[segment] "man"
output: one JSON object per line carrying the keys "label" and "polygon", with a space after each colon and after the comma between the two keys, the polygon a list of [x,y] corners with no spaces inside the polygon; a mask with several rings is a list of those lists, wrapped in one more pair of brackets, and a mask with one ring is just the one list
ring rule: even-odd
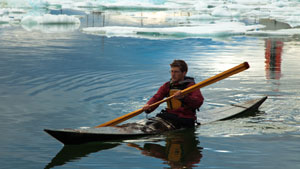
{"label": "man", "polygon": [[146,105],[144,105],[143,110],[147,113],[154,111],[157,107],[150,108],[150,105],[165,98],[174,94],[174,98],[167,102],[168,107],[156,116],[172,124],[174,129],[185,128],[189,128],[194,127],[196,120],[196,110],[200,108],[203,103],[204,99],[199,89],[185,95],[183,95],[180,91],[195,84],[194,78],[188,77],[186,76],[188,69],[187,64],[182,60],[175,60],[170,64],[171,68],[171,80],[162,85],[154,96],[148,101]]}

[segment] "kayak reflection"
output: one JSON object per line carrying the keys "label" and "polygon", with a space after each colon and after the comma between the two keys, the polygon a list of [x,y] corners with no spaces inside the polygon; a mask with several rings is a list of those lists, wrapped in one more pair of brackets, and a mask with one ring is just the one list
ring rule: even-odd
{"label": "kayak reflection", "polygon": [[60,151],[52,160],[45,168],[45,169],[49,169],[58,166],[60,166],[72,161],[82,159],[80,158],[85,157],[89,154],[116,147],[121,144],[119,143],[87,143],[89,144],[73,145],[67,145],[63,147]]}
{"label": "kayak reflection", "polygon": [[150,143],[146,143],[142,146],[134,143],[128,143],[127,145],[135,148],[141,151],[142,155],[149,156],[161,159],[172,168],[189,168],[196,167],[196,164],[200,163],[202,156],[202,150],[203,148],[199,146],[200,143],[198,139],[195,135],[195,129],[188,129],[184,130],[170,133],[167,133],[165,146],[158,144]]}

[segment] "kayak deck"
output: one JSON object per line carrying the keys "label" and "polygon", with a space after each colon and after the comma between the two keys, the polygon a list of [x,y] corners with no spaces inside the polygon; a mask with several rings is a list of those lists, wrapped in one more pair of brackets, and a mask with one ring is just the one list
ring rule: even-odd
{"label": "kayak deck", "polygon": [[267,96],[263,97],[264,98],[250,100],[242,103],[234,104],[218,108],[211,110],[203,111],[198,115],[197,120],[199,122],[203,125],[204,124],[210,123],[216,121],[229,120],[231,119],[257,115],[256,114],[260,105],[268,98]]}
{"label": "kayak deck", "polygon": [[104,141],[119,140],[137,137],[151,135],[148,133],[143,133],[139,131],[132,130],[128,131],[121,128],[109,127],[102,127],[100,128],[76,129],[57,129],[59,130],[44,129],[45,133],[46,132],[61,142],[66,145],[73,144],[80,144],[90,142]]}
{"label": "kayak deck", "polygon": [[[91,128],[69,129],[60,129],[56,130],[48,129],[44,129],[44,131],[66,145],[75,144],[81,144],[89,142],[101,142],[117,140],[123,140],[146,136],[151,135],[158,134],[157,132],[147,133],[140,130],[128,127],[112,126],[111,127]],[[200,113],[197,119],[197,121],[201,123],[201,125],[209,123],[216,121],[225,120],[247,116],[251,116],[255,115],[258,110],[260,106],[267,98],[267,96],[262,98],[252,100],[242,103],[231,105]],[[142,120],[144,125],[146,121]]]}

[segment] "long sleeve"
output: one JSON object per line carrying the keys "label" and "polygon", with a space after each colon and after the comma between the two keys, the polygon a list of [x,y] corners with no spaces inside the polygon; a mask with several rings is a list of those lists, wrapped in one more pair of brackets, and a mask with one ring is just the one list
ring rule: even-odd
{"label": "long sleeve", "polygon": [[[190,109],[194,110],[198,108],[202,105],[204,101],[204,97],[202,95],[200,91],[200,89],[196,90],[192,92],[187,94],[183,100],[184,104],[184,107]],[[188,86],[188,87],[193,85],[196,83],[190,83]]]}
{"label": "long sleeve", "polygon": [[[157,92],[157,93],[146,103],[150,105],[154,103],[163,99],[168,96],[169,86],[169,82],[166,82],[165,84],[161,86]],[[155,110],[158,106],[154,106],[156,107],[150,108],[152,109],[148,111],[151,112]]]}

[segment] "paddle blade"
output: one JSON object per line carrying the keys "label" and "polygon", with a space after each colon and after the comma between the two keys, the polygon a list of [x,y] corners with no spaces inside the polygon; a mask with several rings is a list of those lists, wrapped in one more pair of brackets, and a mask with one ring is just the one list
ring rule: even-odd
{"label": "paddle blade", "polygon": [[183,90],[182,89],[182,94],[186,94],[191,92],[197,89],[199,89],[209,85],[215,83],[228,77],[241,72],[249,68],[250,67],[248,63],[249,62],[244,62],[234,67],[216,75],[205,80],[187,88]]}

